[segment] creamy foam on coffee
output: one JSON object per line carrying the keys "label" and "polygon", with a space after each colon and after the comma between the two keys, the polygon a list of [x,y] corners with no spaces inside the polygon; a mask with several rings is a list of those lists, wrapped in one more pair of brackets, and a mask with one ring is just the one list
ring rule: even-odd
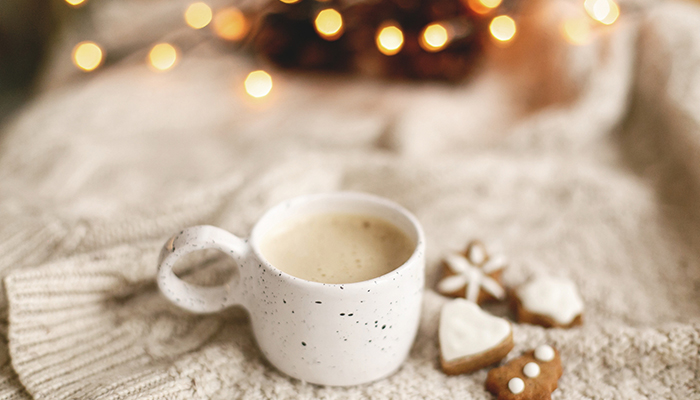
{"label": "creamy foam on coffee", "polygon": [[291,275],[307,280],[326,283],[353,283],[372,279],[388,273],[405,263],[410,258],[416,244],[398,228],[384,219],[360,214],[320,213],[290,219],[273,228],[261,241],[260,248],[266,259],[277,268]]}

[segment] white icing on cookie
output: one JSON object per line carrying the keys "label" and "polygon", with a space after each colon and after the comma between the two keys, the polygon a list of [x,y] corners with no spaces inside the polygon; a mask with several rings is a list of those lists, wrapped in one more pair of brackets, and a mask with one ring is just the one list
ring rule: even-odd
{"label": "white icing on cookie", "polygon": [[466,280],[464,276],[460,274],[461,275],[453,275],[446,277],[438,282],[437,288],[439,292],[444,293],[451,293],[461,289],[467,284]]}
{"label": "white icing on cookie", "polygon": [[505,291],[501,285],[486,274],[502,269],[505,265],[505,258],[499,259],[492,263],[488,262],[484,266],[473,265],[467,258],[460,254],[450,254],[446,256],[445,261],[449,269],[455,274],[444,278],[437,285],[438,290],[442,293],[451,293],[461,289],[466,286],[465,298],[473,302],[477,301],[480,289],[482,288],[496,298],[501,299],[505,298]]}
{"label": "white icing on cookie", "polygon": [[495,254],[497,255],[492,256],[483,264],[482,269],[488,273],[498,270],[503,269],[508,263],[508,259],[505,255],[499,254]]}
{"label": "white icing on cookie", "polygon": [[535,349],[534,353],[534,357],[539,361],[548,362],[553,360],[555,356],[555,351],[551,346],[547,345],[540,345]]}
{"label": "white icing on cookie", "polygon": [[558,278],[546,276],[541,276],[529,282],[517,289],[517,294],[521,301],[524,308],[531,312],[544,315],[550,317],[560,324],[565,325],[571,323],[575,317],[579,315],[583,312],[584,306],[583,302],[573,281],[563,278]]}
{"label": "white icing on cookie", "polygon": [[445,304],[441,311],[439,329],[439,340],[441,353],[444,360],[448,362],[457,359],[481,353],[497,346],[507,339],[511,332],[511,324],[504,319],[490,315],[473,302],[458,298]]}
{"label": "white icing on cookie", "polygon": [[530,378],[534,378],[540,375],[540,368],[538,364],[534,362],[528,362],[523,368],[523,374],[528,377]]}
{"label": "white icing on cookie", "polygon": [[474,265],[480,265],[484,263],[487,257],[486,251],[483,245],[479,242],[472,242],[469,248],[467,255],[468,260]]}
{"label": "white icing on cookie", "polygon": [[518,394],[524,391],[525,385],[524,381],[521,378],[515,377],[511,379],[510,379],[508,383],[508,387],[510,391],[514,394]]}

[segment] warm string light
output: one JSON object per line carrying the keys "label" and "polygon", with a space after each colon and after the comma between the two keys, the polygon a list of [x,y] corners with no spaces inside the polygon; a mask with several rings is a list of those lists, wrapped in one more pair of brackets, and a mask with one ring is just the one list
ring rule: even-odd
{"label": "warm string light", "polygon": [[177,63],[178,53],[174,46],[168,43],[161,43],[154,46],[149,53],[148,58],[151,66],[157,70],[161,71],[165,71],[171,68]]}
{"label": "warm string light", "polygon": [[210,7],[206,4],[202,2],[197,2],[190,5],[185,12],[184,17],[187,24],[191,27],[195,29],[200,29],[205,27],[211,22],[212,18],[212,11]]}
{"label": "warm string light", "polygon": [[247,93],[251,96],[255,98],[260,98],[265,96],[269,94],[271,90],[273,85],[271,76],[266,72],[262,70],[257,70],[249,73],[244,82],[245,89]]}
{"label": "warm string light", "polygon": [[453,35],[451,27],[443,23],[432,23],[425,27],[420,36],[419,43],[424,50],[431,52],[436,52],[445,48],[452,39]]}
{"label": "warm string light", "polygon": [[403,47],[404,41],[403,33],[397,23],[393,22],[388,22],[381,25],[376,34],[376,43],[377,47],[382,54],[389,56],[399,53]]}
{"label": "warm string light", "polygon": [[492,9],[493,9],[497,7],[501,4],[501,0],[480,0],[481,4],[486,7]]}
{"label": "warm string light", "polygon": [[562,33],[566,41],[574,45],[581,45],[589,42],[591,35],[590,19],[584,15],[579,17],[573,17],[565,19],[562,23],[561,27]]}
{"label": "warm string light", "polygon": [[337,39],[343,34],[343,20],[340,13],[334,9],[328,8],[319,12],[314,21],[314,25],[317,32],[324,39],[332,41]]}
{"label": "warm string light", "polygon": [[[212,28],[217,36],[226,40],[237,41],[244,38],[250,27],[245,15],[235,7],[230,7],[220,10],[214,16],[211,8],[205,2],[196,2],[189,5],[184,14],[185,21],[191,28],[202,29],[212,22]],[[421,32],[418,39],[420,45],[425,51],[432,52],[441,51],[451,43],[455,37],[461,37],[460,33],[455,34],[455,29],[450,22],[435,22],[426,26]],[[402,50],[404,43],[404,35],[398,23],[390,21],[380,25],[375,37],[378,50],[383,54],[389,56],[397,54]],[[318,35],[327,40],[335,40],[342,36],[345,28],[342,14],[333,8],[327,8],[317,13],[313,23]],[[560,27],[565,40],[574,45],[586,44],[590,39],[592,27],[586,16],[570,16],[562,19]],[[103,50],[93,42],[85,41],[75,46],[72,53],[73,63],[83,71],[93,71],[103,63]],[[585,0],[583,5],[586,12],[594,20],[606,25],[612,25],[620,16],[619,5],[613,0]],[[176,48],[167,43],[161,43],[154,46],[148,54],[148,60],[151,66],[157,70],[164,71],[170,69],[177,63],[179,54]],[[507,42],[513,39],[517,31],[516,23],[509,15],[499,15],[492,19],[489,25],[489,30],[494,39],[500,42]],[[272,79],[266,72],[259,70],[249,74],[245,81],[246,93],[257,98],[266,96],[272,90]],[[464,0],[471,10],[479,14],[486,14],[500,7],[502,0]],[[88,0],[64,0],[68,4],[76,7],[82,5]],[[284,4],[293,4],[302,0],[280,0]],[[316,0],[323,3],[329,0]]]}
{"label": "warm string light", "polygon": [[215,33],[220,38],[231,41],[238,41],[244,38],[247,33],[249,28],[249,24],[244,14],[238,9],[234,7],[228,7],[217,12],[214,17],[212,26]]}
{"label": "warm string light", "polygon": [[501,42],[506,42],[511,40],[515,36],[516,32],[516,25],[514,20],[510,17],[506,15],[501,15],[494,18],[491,22],[489,26],[489,30],[494,38]]}
{"label": "warm string light", "polygon": [[88,41],[84,41],[75,46],[72,53],[72,58],[74,65],[84,71],[89,72],[94,70],[101,65],[103,58],[103,51],[96,43]]}
{"label": "warm string light", "polygon": [[588,14],[595,20],[607,25],[614,23],[620,15],[620,11],[618,5],[612,0],[585,0],[584,7]]}
{"label": "warm string light", "polygon": [[501,4],[502,0],[467,0],[467,5],[470,9],[476,13],[481,15],[486,14],[490,12]]}
{"label": "warm string light", "polygon": [[67,4],[72,5],[70,6],[77,7],[82,6],[85,2],[87,0],[65,0]]}

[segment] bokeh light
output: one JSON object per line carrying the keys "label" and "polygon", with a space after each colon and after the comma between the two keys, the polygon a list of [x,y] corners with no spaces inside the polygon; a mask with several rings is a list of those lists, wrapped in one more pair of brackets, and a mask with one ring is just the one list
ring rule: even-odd
{"label": "bokeh light", "polygon": [[271,76],[266,72],[262,70],[258,70],[250,73],[246,78],[244,82],[245,89],[247,93],[251,96],[256,98],[260,98],[265,96],[269,94],[271,90],[273,85]]}
{"label": "bokeh light", "polygon": [[490,12],[501,4],[502,0],[467,0],[467,6],[473,11],[478,14],[486,14]]}
{"label": "bokeh light", "polygon": [[279,0],[283,3],[288,4],[293,4],[297,3],[302,0]]}
{"label": "bokeh light", "polygon": [[153,47],[149,53],[148,58],[151,66],[158,70],[163,71],[167,70],[173,67],[177,61],[178,53],[173,45],[166,43],[159,43]]}
{"label": "bokeh light", "polygon": [[612,0],[586,0],[584,3],[584,7],[588,14],[595,20],[607,25],[614,23],[618,18],[620,14],[619,8],[616,2]]}
{"label": "bokeh light", "polygon": [[424,50],[431,52],[436,52],[441,50],[446,47],[450,40],[452,35],[447,27],[441,23],[434,23],[425,27],[420,37],[419,43]]}
{"label": "bokeh light", "polygon": [[501,0],[480,0],[481,4],[484,5],[484,6],[492,9],[497,7],[501,4]]}
{"label": "bokeh light", "polygon": [[80,69],[87,72],[92,71],[101,65],[103,58],[103,51],[96,43],[88,41],[84,41],[75,46],[72,53],[72,59],[74,64]]}
{"label": "bokeh light", "polygon": [[217,36],[223,39],[233,41],[238,41],[244,38],[247,33],[249,28],[249,24],[244,14],[238,9],[233,6],[217,11],[214,17],[212,26],[214,31]]}
{"label": "bokeh light", "polygon": [[191,27],[195,29],[200,29],[205,27],[211,22],[212,18],[212,11],[210,7],[206,4],[202,2],[197,2],[191,4],[186,10],[184,15],[186,23]]}
{"label": "bokeh light", "polygon": [[376,43],[379,50],[382,54],[390,56],[400,52],[404,43],[404,38],[402,30],[396,24],[392,22],[383,24],[378,30],[376,37]]}
{"label": "bokeh light", "polygon": [[74,7],[82,6],[85,2],[85,0],[65,0],[67,4],[68,4]]}
{"label": "bokeh light", "polygon": [[562,22],[561,29],[565,40],[571,44],[578,45],[582,45],[588,43],[591,37],[591,32],[590,19],[584,15],[579,17],[574,17],[566,19]]}
{"label": "bokeh light", "polygon": [[341,14],[334,9],[328,8],[330,9],[325,9],[319,12],[314,21],[315,29],[321,37],[327,40],[336,40],[343,34],[343,20]]}
{"label": "bokeh light", "polygon": [[514,20],[510,17],[506,15],[501,15],[494,18],[490,24],[489,28],[491,33],[494,38],[502,42],[510,41],[515,35],[516,31],[516,25]]}

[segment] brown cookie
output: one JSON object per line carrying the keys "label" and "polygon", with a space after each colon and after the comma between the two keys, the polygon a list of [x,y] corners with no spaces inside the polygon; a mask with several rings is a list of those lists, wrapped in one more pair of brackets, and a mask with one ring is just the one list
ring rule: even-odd
{"label": "brown cookie", "polygon": [[449,375],[454,375],[473,372],[502,360],[513,348],[512,326],[508,321],[485,312],[475,303],[462,299],[456,299],[444,305],[441,311],[439,328],[440,358],[443,371]]}
{"label": "brown cookie", "polygon": [[549,328],[570,328],[582,324],[582,316],[584,308],[584,304],[574,283],[570,279],[549,277],[538,277],[517,288],[513,293],[511,305],[515,313],[518,322],[539,325]]}
{"label": "brown cookie", "polygon": [[502,366],[489,371],[486,381],[486,389],[497,397],[497,400],[550,400],[552,392],[558,387],[558,381],[563,372],[559,353],[549,345],[542,345],[532,350]]}
{"label": "brown cookie", "polygon": [[469,243],[463,253],[450,254],[445,257],[442,264],[443,275],[437,286],[438,291],[442,294],[451,297],[463,297],[478,304],[505,299],[505,291],[502,284],[502,274],[507,262],[503,255],[489,255],[484,245],[480,241],[476,240]]}

